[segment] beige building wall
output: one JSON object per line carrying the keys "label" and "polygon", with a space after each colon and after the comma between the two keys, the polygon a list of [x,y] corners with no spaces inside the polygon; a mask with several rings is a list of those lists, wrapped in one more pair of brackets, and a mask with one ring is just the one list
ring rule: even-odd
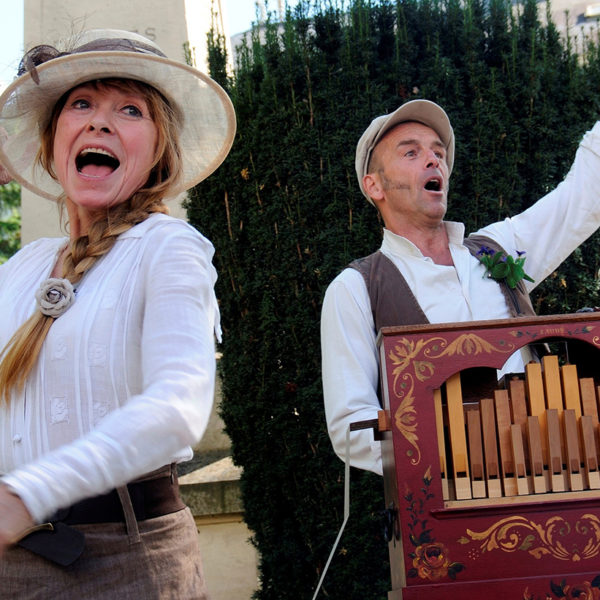
{"label": "beige building wall", "polygon": [[[24,0],[24,46],[25,50],[42,43],[61,46],[61,42],[86,29],[99,28],[112,28],[128,30],[142,34],[157,43],[169,58],[185,62],[184,44],[188,44],[197,67],[206,73],[206,35],[214,18],[216,27],[225,32],[221,0],[100,0]],[[41,237],[52,237],[62,235],[56,205],[24,189],[22,193],[22,222],[21,237],[22,245]],[[185,212],[180,208],[183,195],[167,201],[172,216],[185,218]]]}

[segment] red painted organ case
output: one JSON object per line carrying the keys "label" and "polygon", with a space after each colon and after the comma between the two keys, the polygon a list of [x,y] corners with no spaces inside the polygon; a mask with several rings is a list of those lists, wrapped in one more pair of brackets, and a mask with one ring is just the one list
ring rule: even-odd
{"label": "red painted organ case", "polygon": [[[379,338],[383,410],[380,417],[392,580],[389,600],[473,600],[482,598],[507,600],[600,599],[600,490],[598,425],[600,369],[600,313],[579,313],[571,315],[381,329]],[[497,382],[496,369],[501,369],[509,357],[531,343],[544,350],[544,356],[527,364],[525,373],[509,375]],[[493,373],[493,386],[479,385]]]}

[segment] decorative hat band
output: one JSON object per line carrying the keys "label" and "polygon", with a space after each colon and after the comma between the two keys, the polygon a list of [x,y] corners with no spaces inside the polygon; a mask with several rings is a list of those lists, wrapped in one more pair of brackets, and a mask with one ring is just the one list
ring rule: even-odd
{"label": "decorative hat band", "polygon": [[168,57],[157,48],[138,40],[122,38],[102,38],[90,41],[70,51],[60,51],[52,46],[48,45],[40,45],[36,46],[27,52],[21,60],[19,66],[17,74],[19,76],[29,72],[35,83],[39,85],[39,78],[36,67],[50,60],[63,56],[87,52],[100,51],[121,51],[136,52],[146,54],[151,54],[165,58]]}

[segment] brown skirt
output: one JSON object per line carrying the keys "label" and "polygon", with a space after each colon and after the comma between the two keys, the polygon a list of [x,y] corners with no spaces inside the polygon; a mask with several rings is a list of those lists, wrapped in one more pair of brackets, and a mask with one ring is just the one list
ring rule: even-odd
{"label": "brown skirt", "polygon": [[68,567],[60,567],[20,547],[11,547],[0,560],[0,600],[45,600],[59,598],[66,600],[115,600],[208,600],[202,569],[196,527],[190,510],[186,508],[177,512],[137,523],[139,542],[127,535],[125,523],[115,523],[76,526],[85,534],[85,550],[79,559]]}

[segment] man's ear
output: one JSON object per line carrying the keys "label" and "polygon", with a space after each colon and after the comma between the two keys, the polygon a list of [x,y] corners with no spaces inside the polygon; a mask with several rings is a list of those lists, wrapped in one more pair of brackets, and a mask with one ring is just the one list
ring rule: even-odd
{"label": "man's ear", "polygon": [[363,187],[368,196],[374,201],[380,200],[383,198],[383,194],[384,190],[381,181],[381,179],[377,173],[369,173],[364,175],[362,183],[363,183]]}

